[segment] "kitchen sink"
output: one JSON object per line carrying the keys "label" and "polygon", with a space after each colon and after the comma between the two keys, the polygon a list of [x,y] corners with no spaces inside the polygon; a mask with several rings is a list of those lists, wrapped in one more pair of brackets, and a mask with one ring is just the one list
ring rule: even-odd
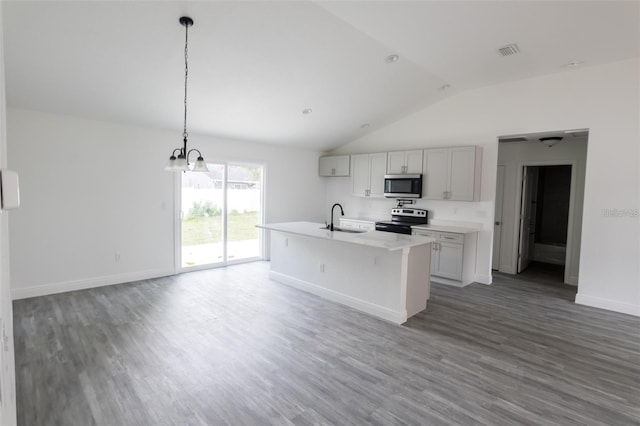
{"label": "kitchen sink", "polygon": [[[362,230],[349,228],[343,228],[335,227],[334,225],[334,231],[340,232],[351,233],[363,233],[367,232],[366,230]],[[324,229],[329,230],[328,228],[322,227],[319,229]]]}

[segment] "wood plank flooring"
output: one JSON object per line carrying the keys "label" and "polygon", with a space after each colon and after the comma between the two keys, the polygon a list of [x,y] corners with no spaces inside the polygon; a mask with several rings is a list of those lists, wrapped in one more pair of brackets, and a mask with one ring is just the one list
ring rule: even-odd
{"label": "wood plank flooring", "polygon": [[268,280],[268,262],[258,262],[170,277],[23,300],[14,302],[18,415],[19,425],[304,425],[311,424],[514,425],[640,425],[640,318],[589,308],[573,304],[574,288],[562,285],[537,284],[499,274],[491,287],[475,283],[463,289],[434,284],[427,310],[400,327]]}

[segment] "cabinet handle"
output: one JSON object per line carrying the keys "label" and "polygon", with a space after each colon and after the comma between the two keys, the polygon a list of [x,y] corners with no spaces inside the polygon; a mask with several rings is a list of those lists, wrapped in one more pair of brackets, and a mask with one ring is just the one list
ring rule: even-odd
{"label": "cabinet handle", "polygon": [[445,236],[443,237],[446,239],[452,240],[456,239],[455,237]]}
{"label": "cabinet handle", "polygon": [[335,177],[336,170],[335,172],[335,168],[332,168],[331,172],[333,176],[334,175]]}

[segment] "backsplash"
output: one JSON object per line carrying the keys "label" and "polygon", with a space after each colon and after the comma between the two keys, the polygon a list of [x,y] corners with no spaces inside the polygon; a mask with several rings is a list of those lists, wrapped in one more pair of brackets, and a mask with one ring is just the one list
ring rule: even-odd
{"label": "backsplash", "polygon": [[[491,222],[493,215],[494,203],[490,201],[472,202],[458,201],[430,200],[418,199],[412,207],[429,210],[430,223],[445,225],[472,227],[482,229],[487,227]],[[385,220],[390,219],[390,211],[398,202],[394,199],[356,197],[351,195],[351,190],[350,178],[329,178],[327,184],[326,209],[326,218],[330,219],[330,208],[333,203],[339,203],[344,207],[345,217]]]}

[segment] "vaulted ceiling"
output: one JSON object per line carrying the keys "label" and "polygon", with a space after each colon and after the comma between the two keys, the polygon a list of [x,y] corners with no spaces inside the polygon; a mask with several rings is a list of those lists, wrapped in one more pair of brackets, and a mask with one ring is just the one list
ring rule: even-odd
{"label": "vaulted ceiling", "polygon": [[[632,1],[290,1],[197,1],[2,1],[7,98],[9,106],[167,129],[182,133],[184,28],[177,22],[181,15],[191,16],[196,24],[189,30],[189,132],[227,138],[329,150],[442,99],[469,89],[558,72],[571,72],[575,66],[588,66],[640,56],[640,3]],[[497,49],[515,42],[520,53],[501,57]],[[391,54],[399,55],[396,62],[384,61]]]}

